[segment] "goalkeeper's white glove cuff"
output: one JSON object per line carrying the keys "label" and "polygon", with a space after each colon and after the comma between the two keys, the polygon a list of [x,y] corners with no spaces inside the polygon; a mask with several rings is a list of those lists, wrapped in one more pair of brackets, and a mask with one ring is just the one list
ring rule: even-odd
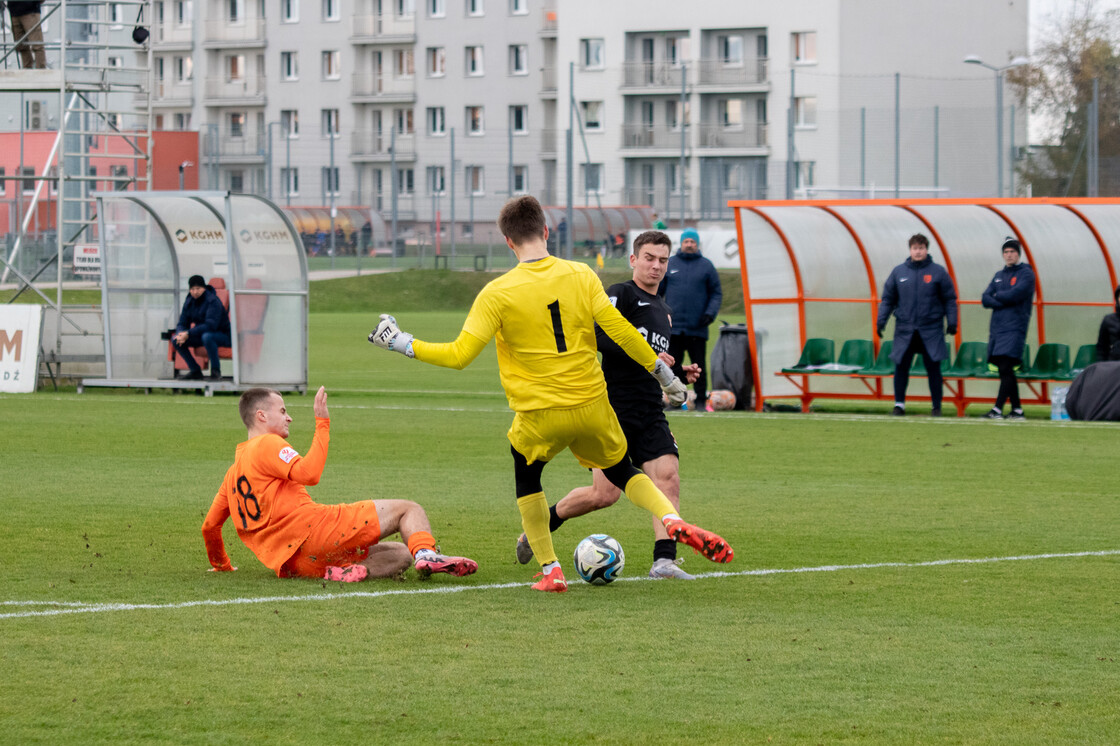
{"label": "goalkeeper's white glove cuff", "polygon": [[368,339],[374,345],[403,354],[410,358],[414,358],[413,342],[414,336],[400,330],[394,317],[388,314],[381,314],[379,326],[369,334]]}
{"label": "goalkeeper's white glove cuff", "polygon": [[413,348],[413,343],[414,337],[409,333],[403,332],[399,332],[391,341],[388,349],[403,354],[409,358],[414,358],[415,354]]}
{"label": "goalkeeper's white glove cuff", "polygon": [[653,369],[652,374],[658,381],[663,388],[671,385],[677,379],[670,366],[665,363],[662,359],[658,358]]}

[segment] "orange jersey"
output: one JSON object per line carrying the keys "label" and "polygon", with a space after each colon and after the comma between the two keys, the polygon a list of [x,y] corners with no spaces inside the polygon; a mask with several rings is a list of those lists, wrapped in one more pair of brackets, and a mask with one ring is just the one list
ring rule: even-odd
{"label": "orange jersey", "polygon": [[222,527],[227,518],[232,517],[239,537],[261,562],[279,575],[284,564],[312,534],[329,528],[340,519],[340,505],[319,505],[312,501],[304,486],[317,484],[325,466],[329,440],[329,419],[316,417],[316,430],[308,455],[302,456],[282,438],[274,434],[260,435],[237,445],[234,463],[227,472],[201,528],[210,564],[217,570],[230,570],[231,566],[222,538]]}

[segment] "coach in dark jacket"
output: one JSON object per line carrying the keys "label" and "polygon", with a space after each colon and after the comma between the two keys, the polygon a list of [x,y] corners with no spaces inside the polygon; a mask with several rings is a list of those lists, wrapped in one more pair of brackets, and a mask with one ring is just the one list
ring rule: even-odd
{"label": "coach in dark jacket", "polygon": [[993,409],[983,416],[992,419],[1002,419],[1002,405],[1010,399],[1011,406],[1010,419],[1022,419],[1023,415],[1015,370],[1021,366],[1023,351],[1031,314],[1035,288],[1035,275],[1030,266],[1020,262],[1021,246],[1019,241],[1010,237],[1002,244],[1001,251],[1005,266],[997,272],[982,296],[982,307],[992,309],[989,334],[988,351],[989,364],[995,366],[999,372],[1000,386]]}
{"label": "coach in dark jacket", "polygon": [[943,335],[955,335],[957,330],[957,296],[953,283],[946,270],[929,257],[928,239],[920,232],[909,239],[910,259],[894,268],[885,283],[877,319],[877,332],[881,339],[892,312],[896,318],[891,358],[895,363],[894,384],[895,404],[892,414],[900,416],[905,414],[905,398],[911,365],[916,354],[921,354],[927,371],[931,398],[931,416],[940,416],[943,382],[940,363],[950,355]]}
{"label": "coach in dark jacket", "polygon": [[174,347],[190,369],[186,378],[196,380],[203,378],[201,368],[189,348],[200,346],[205,347],[210,363],[211,379],[221,379],[218,348],[231,346],[231,328],[228,313],[213,287],[207,284],[202,276],[194,275],[188,280],[189,294],[184,303],[173,340]]}
{"label": "coach in dark jacket", "polygon": [[709,336],[709,327],[719,311],[722,301],[722,290],[718,274],[712,262],[700,254],[699,235],[695,229],[689,228],[682,231],[680,251],[669,259],[665,275],[660,284],[658,294],[664,297],[671,309],[672,329],[668,352],[675,360],[673,369],[680,380],[685,380],[682,367],[684,353],[688,353],[690,362],[700,365],[701,373],[693,385],[696,398],[696,410],[704,410],[707,400],[706,343]]}
{"label": "coach in dark jacket", "polygon": [[1120,284],[1114,289],[1114,304],[1115,312],[1105,316],[1101,323],[1096,347],[1098,362],[1120,360]]}

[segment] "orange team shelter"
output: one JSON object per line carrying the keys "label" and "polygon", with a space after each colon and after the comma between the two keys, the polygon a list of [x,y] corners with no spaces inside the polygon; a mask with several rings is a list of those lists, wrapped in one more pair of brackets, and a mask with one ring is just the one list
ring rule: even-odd
{"label": "orange team shelter", "polygon": [[[19,219],[30,207],[36,183],[32,178],[22,179],[21,167],[34,170],[34,175],[57,176],[57,161],[47,162],[58,135],[58,131],[25,131],[22,135],[18,132],[0,132],[0,168],[5,179],[0,182],[0,234],[20,232]],[[152,190],[179,190],[179,165],[187,161],[195,164],[183,170],[183,189],[198,190],[199,166],[199,133],[192,131],[153,131],[152,136]],[[145,162],[125,156],[131,149],[122,137],[94,135],[88,149],[87,169],[93,170],[98,179],[90,183],[87,192],[112,191],[119,178],[145,177]],[[29,228],[32,233],[54,230],[57,222],[58,182],[49,182],[42,191],[36,213]],[[137,135],[136,146],[141,149],[146,147],[146,135]]]}
{"label": "orange team shelter", "polygon": [[[1036,273],[1037,287],[1027,344],[1034,352],[1046,343],[1061,343],[1074,350],[1095,343],[1102,316],[1112,311],[1120,248],[1120,200],[1111,199],[924,199],[784,201],[729,201],[735,215],[745,310],[755,387],[754,409],[761,411],[766,400],[798,398],[806,411],[814,398],[867,400],[894,399],[889,380],[857,375],[792,375],[781,371],[796,363],[808,339],[832,339],[838,351],[847,340],[870,340],[876,359],[883,341],[876,336],[876,321],[883,284],[892,269],[908,258],[908,237],[921,232],[930,239],[930,257],[946,268],[957,290],[960,314],[957,334],[948,344],[954,356],[965,342],[987,342],[990,311],[981,306],[981,295],[1002,263],[1001,246],[1007,237],[1017,238],[1023,246],[1023,259]],[[960,415],[968,404],[993,400],[999,382],[962,378],[946,378],[945,405],[955,405]],[[1026,403],[1046,404],[1053,381],[1039,380],[1028,384]],[[908,399],[928,400],[921,383],[911,382]],[[893,336],[893,317],[884,335],[887,341]]]}

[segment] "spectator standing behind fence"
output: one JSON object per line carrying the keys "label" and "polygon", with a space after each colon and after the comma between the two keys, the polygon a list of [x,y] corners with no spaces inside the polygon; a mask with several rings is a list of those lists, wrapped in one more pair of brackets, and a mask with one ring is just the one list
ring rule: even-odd
{"label": "spectator standing behind fence", "polygon": [[1022,355],[1030,319],[1035,287],[1035,276],[1030,266],[1020,262],[1021,246],[1018,240],[1008,237],[1000,248],[1005,266],[997,272],[982,296],[982,305],[992,310],[989,333],[988,352],[989,366],[995,366],[1000,375],[1000,386],[994,406],[984,417],[991,419],[1003,419],[1002,410],[1004,403],[1009,400],[1012,407],[1008,419],[1017,420],[1024,419],[1015,371],[1022,365]]}
{"label": "spectator standing behind fence", "polygon": [[709,327],[721,307],[722,291],[719,276],[712,262],[701,255],[698,232],[691,227],[682,231],[680,251],[669,259],[667,271],[661,282],[658,294],[663,296],[671,309],[672,327],[668,352],[675,360],[673,371],[680,379],[685,380],[682,368],[684,353],[688,353],[690,363],[698,364],[702,372],[693,385],[696,398],[695,406],[698,411],[706,408],[707,398],[706,345],[709,335]]}
{"label": "spectator standing behind fence", "polygon": [[1120,284],[1114,289],[1114,312],[1105,316],[1101,323],[1097,343],[1097,361],[1115,361],[1120,360]]}
{"label": "spectator standing behind fence", "polygon": [[927,371],[931,398],[931,416],[941,416],[942,383],[941,364],[949,355],[944,334],[956,335],[958,315],[956,291],[947,271],[930,258],[928,238],[920,233],[909,238],[910,258],[893,269],[884,286],[877,321],[877,333],[881,339],[892,312],[896,316],[891,359],[895,364],[894,383],[895,404],[891,414],[898,416],[905,415],[905,399],[911,365],[916,354],[921,354]]}
{"label": "spectator standing behind fence", "polygon": [[20,55],[22,69],[47,69],[41,25],[40,27],[42,2],[18,2],[9,0],[7,4],[11,22],[11,28],[14,41],[18,41],[26,35],[26,39],[17,45],[17,49]]}

